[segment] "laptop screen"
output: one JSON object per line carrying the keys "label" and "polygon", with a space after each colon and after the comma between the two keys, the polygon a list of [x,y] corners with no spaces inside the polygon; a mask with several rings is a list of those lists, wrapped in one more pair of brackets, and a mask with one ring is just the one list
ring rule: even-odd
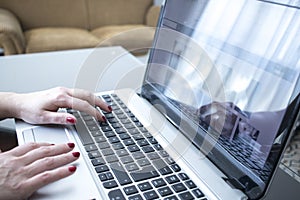
{"label": "laptop screen", "polygon": [[163,112],[168,119],[178,128],[228,176],[225,180],[237,188],[242,190],[252,199],[258,198],[264,192],[277,165],[297,114],[298,106],[300,55],[300,1],[278,0],[274,1],[244,0],[167,0],[163,6],[156,34],[153,48],[150,54],[142,91],[142,95]]}

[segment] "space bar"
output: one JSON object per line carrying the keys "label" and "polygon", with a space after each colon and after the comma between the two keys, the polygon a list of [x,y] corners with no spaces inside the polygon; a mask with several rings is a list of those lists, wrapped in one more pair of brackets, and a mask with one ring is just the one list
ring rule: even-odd
{"label": "space bar", "polygon": [[94,142],[87,128],[83,122],[82,119],[78,118],[75,126],[76,129],[80,139],[83,144],[84,145],[93,144]]}

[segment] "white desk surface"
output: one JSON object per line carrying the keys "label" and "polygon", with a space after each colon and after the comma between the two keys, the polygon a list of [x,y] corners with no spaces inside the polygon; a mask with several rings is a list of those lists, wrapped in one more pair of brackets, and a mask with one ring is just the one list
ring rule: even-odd
{"label": "white desk surface", "polygon": [[57,86],[61,86],[81,88],[96,92],[124,88],[128,88],[138,89],[142,82],[145,69],[145,65],[131,54],[121,47],[106,47],[100,48],[61,51],[52,52],[7,56],[0,57],[0,91],[28,92],[46,89]]}

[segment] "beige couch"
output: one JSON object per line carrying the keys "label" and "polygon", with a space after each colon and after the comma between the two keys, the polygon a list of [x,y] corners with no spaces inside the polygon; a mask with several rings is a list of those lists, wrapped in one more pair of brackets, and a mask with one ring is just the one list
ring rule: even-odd
{"label": "beige couch", "polygon": [[159,12],[159,7],[153,5],[153,0],[0,0],[0,48],[4,49],[4,55],[40,52],[73,49],[94,47],[98,45],[103,46],[109,46],[120,45],[131,51],[143,53],[151,45]]}

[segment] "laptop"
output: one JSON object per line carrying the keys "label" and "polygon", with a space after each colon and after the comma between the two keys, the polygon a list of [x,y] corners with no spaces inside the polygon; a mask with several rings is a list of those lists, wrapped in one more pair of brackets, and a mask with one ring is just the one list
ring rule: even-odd
{"label": "laptop", "polygon": [[154,41],[151,49],[142,87],[139,93],[130,89],[125,89],[95,93],[114,108],[112,113],[103,113],[107,119],[106,123],[97,122],[94,118],[84,113],[69,108],[64,111],[76,115],[78,123],[74,126],[33,126],[17,120],[16,125],[19,145],[32,141],[39,142],[64,143],[71,141],[76,143],[76,147],[81,153],[76,173],[70,177],[56,182],[42,188],[33,195],[31,199],[108,199],[115,200],[128,199],[132,200],[147,199],[225,199],[260,199],[265,198],[281,158],[295,128],[298,117],[299,104],[300,40],[300,6],[298,1],[277,0],[166,0],[162,6]]}

